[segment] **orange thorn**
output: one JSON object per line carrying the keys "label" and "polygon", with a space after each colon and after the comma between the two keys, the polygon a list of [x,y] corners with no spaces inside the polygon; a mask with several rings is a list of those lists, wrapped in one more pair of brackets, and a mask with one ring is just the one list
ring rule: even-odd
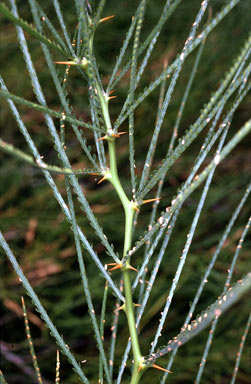
{"label": "orange thorn", "polygon": [[91,172],[93,173],[89,173],[89,175],[100,175],[100,173],[99,173]]}
{"label": "orange thorn", "polygon": [[129,264],[128,268],[134,271],[138,272],[138,270],[130,265]]}
{"label": "orange thorn", "polygon": [[115,92],[115,90],[111,90],[109,93],[109,95],[110,95]]}
{"label": "orange thorn", "polygon": [[158,364],[152,364],[151,367],[155,368],[162,371],[170,373],[174,373],[170,371],[157,365]]}
{"label": "orange thorn", "polygon": [[135,206],[133,206],[133,209],[138,212],[140,212],[139,208]]}
{"label": "orange thorn", "polygon": [[110,266],[114,266],[114,267],[107,270],[111,271],[117,269],[119,269],[123,267],[123,264],[115,263],[109,263],[105,265]]}
{"label": "orange thorn", "polygon": [[134,304],[134,306],[139,307],[143,306],[139,304]]}
{"label": "orange thorn", "polygon": [[112,268],[109,269],[109,271],[112,271],[118,269],[120,269],[124,266],[122,264],[118,264]]}
{"label": "orange thorn", "polygon": [[152,198],[154,199],[143,200],[142,204],[146,204],[151,202],[158,201],[161,199],[159,198]]}
{"label": "orange thorn", "polygon": [[111,16],[106,17],[99,20],[99,23],[103,22],[115,17],[115,15],[111,15]]}
{"label": "orange thorn", "polygon": [[106,174],[103,178],[98,181],[98,185],[99,184],[105,180],[106,180]]}
{"label": "orange thorn", "polygon": [[102,137],[97,140],[98,141],[108,139],[110,137],[119,137],[124,134],[126,134],[129,132],[120,132],[116,133],[113,132],[109,133],[109,134]]}
{"label": "orange thorn", "polygon": [[143,368],[143,366],[141,365],[139,365],[138,370],[139,373]]}
{"label": "orange thorn", "polygon": [[115,137],[119,137],[124,134],[127,134],[129,132],[119,132],[117,133],[112,133],[112,135],[110,136]]}
{"label": "orange thorn", "polygon": [[77,64],[73,61],[57,61],[53,63],[59,64],[70,65],[75,65]]}
{"label": "orange thorn", "polygon": [[98,139],[96,140],[98,141],[105,140],[107,138],[106,135],[102,137]]}
{"label": "orange thorn", "polygon": [[113,311],[114,312],[116,312],[124,309],[124,304],[122,305]]}
{"label": "orange thorn", "polygon": [[109,96],[108,99],[109,102],[112,98],[113,99],[117,98],[117,96]]}

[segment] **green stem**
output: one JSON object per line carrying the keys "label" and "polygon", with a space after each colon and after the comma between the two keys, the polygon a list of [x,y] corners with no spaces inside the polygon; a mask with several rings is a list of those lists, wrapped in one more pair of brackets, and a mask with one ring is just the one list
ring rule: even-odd
{"label": "green stem", "polygon": [[[103,116],[106,126],[106,134],[105,138],[108,144],[110,169],[106,172],[106,177],[114,187],[119,197],[124,209],[125,215],[125,226],[124,243],[123,258],[126,256],[131,247],[132,241],[133,220],[136,206],[134,202],[128,199],[122,186],[118,175],[115,142],[115,137],[113,134],[108,107],[108,97],[103,92],[97,83],[97,93],[99,97]],[[130,257],[122,267],[124,283],[125,297],[125,301],[124,308],[127,318],[132,347],[134,363],[133,372],[131,380],[131,384],[137,384],[144,370],[143,357],[140,350],[135,320],[134,306],[132,298],[132,293],[130,273]]]}
{"label": "green stem", "polygon": [[125,310],[127,318],[132,346],[134,362],[133,375],[132,374],[131,384],[135,384],[138,383],[138,380],[141,375],[139,368],[141,367],[143,362],[143,358],[141,354],[138,340],[138,336],[136,328],[134,311],[134,307],[132,299],[131,281],[130,277],[130,273],[129,269],[125,269],[123,272],[124,283],[125,297]]}
{"label": "green stem", "polygon": [[[120,182],[117,170],[116,152],[115,145],[115,138],[113,137],[109,137],[107,138],[108,142],[109,153],[110,169],[110,181],[113,185],[119,197],[124,208],[126,218],[132,216],[133,216],[132,209],[133,208],[131,203],[128,199]],[[128,249],[129,251],[131,244],[131,239],[128,239],[127,243]],[[126,222],[128,221],[128,229],[126,225],[126,231],[129,231],[130,221],[130,220],[126,220]]]}
{"label": "green stem", "polygon": [[[135,209],[132,202],[129,201],[124,191],[119,179],[118,175],[116,158],[115,141],[115,137],[108,137],[107,140],[108,141],[110,165],[110,176],[109,180],[113,185],[119,197],[124,208],[125,214],[125,225],[124,248],[123,255],[124,257],[131,248],[132,236],[133,220]],[[141,375],[138,368],[142,365],[143,359],[140,350],[135,320],[134,307],[132,296],[131,281],[130,277],[129,260],[127,260],[126,264],[123,268],[123,274],[125,294],[125,310],[127,318],[132,346],[134,361],[134,366],[132,379],[130,384],[134,384],[138,383],[139,378]]]}
{"label": "green stem", "polygon": [[97,81],[97,91],[100,101],[102,112],[106,126],[107,130],[108,131],[112,130],[112,126],[111,124],[109,112],[108,107],[108,103],[109,99],[107,95],[100,89],[100,87]]}

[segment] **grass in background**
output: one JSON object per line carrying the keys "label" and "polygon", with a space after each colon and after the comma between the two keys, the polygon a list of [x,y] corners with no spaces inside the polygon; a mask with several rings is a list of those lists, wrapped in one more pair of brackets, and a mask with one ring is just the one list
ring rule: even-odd
{"label": "grass in background", "polygon": [[[83,366],[88,377],[96,376],[98,363],[95,343],[89,333],[90,326],[86,304],[82,291],[72,235],[56,202],[37,169],[28,167],[9,156],[0,154],[3,165],[1,169],[0,226],[15,255],[20,255],[20,264],[52,318],[80,360],[85,358],[84,349],[88,344],[88,362]],[[217,169],[188,257],[163,336],[163,345],[179,332],[198,284],[229,218],[248,182],[248,144],[243,141]],[[217,89],[219,82],[232,60],[238,53],[248,31],[248,2],[244,1],[230,13],[208,38],[196,77],[189,99],[180,128],[181,136],[198,115],[199,111],[208,100],[211,92]],[[169,244],[165,262],[160,270],[158,284],[152,292],[140,330],[143,354],[148,354],[149,343],[156,331],[156,326],[175,272],[188,230],[199,199],[200,189],[191,195],[186,201]],[[204,373],[203,382],[228,382],[233,373],[234,359],[248,314],[248,307],[239,302],[220,320]],[[22,366],[30,365],[20,316],[20,296],[24,293],[8,262],[1,256],[1,296],[4,316],[0,319],[3,326],[7,351],[23,358]],[[142,83],[145,87],[161,72],[167,59],[170,64],[181,49],[199,3],[191,1],[191,7],[181,3],[167,24],[155,49]],[[97,185],[96,176],[80,176],[79,180],[95,214],[116,249],[122,249],[124,218],[116,195],[109,184]],[[97,32],[95,48],[104,86],[108,83],[111,64],[115,59],[134,7],[134,1],[113,8],[108,4],[104,16],[116,13],[116,18],[100,28]],[[8,82],[8,88],[14,93],[35,101],[26,77],[19,74],[25,72],[25,66],[18,50],[13,26],[3,20],[4,43],[1,47],[2,75]],[[212,299],[218,296],[224,284],[224,276],[248,216],[248,204],[243,209],[234,229],[231,233],[221,256],[217,261],[199,305],[197,313],[212,303]],[[138,151],[136,174],[140,178],[151,136],[158,100],[158,90],[155,90],[136,111],[137,127],[135,134],[135,145]],[[172,370],[176,373],[169,378],[171,382],[193,382],[195,373],[194,367],[198,367],[207,337],[207,330],[179,350]],[[152,166],[156,169],[166,151],[189,74],[196,56],[196,52],[188,58],[175,89],[165,122],[165,128],[160,135],[159,146]],[[164,193],[159,205],[161,210],[167,206],[178,188],[187,178],[194,159],[194,153],[203,143],[199,136],[196,141],[172,167],[164,184]],[[54,374],[55,345],[35,312],[31,330],[42,374],[51,381]],[[57,157],[48,138],[46,128],[39,112],[19,107],[25,122],[36,139],[36,143],[48,163],[56,164]],[[85,121],[90,119],[87,103],[86,84],[79,88],[79,74],[72,69],[68,89],[76,114]],[[58,107],[58,101],[53,92],[38,42],[27,35],[29,43],[50,107]],[[26,149],[23,138],[18,134],[5,102],[2,102],[1,125],[4,139],[17,147]],[[98,277],[95,265],[88,261],[86,267],[96,312],[100,314],[104,285]],[[118,164],[122,182],[126,191],[130,191],[128,160],[128,138],[120,137],[118,144]],[[98,243],[83,213],[77,208],[78,222],[104,263],[109,262],[102,244]],[[78,169],[87,167],[78,143],[70,130],[65,134],[70,157]],[[114,122],[119,112],[128,88],[129,80],[127,75],[116,88],[117,99],[110,105],[110,113]],[[230,132],[232,136],[248,118],[248,104],[251,100],[249,95],[235,113]],[[9,383],[23,380],[24,374],[4,354],[6,378]],[[128,333],[120,333],[127,327],[124,315],[120,317],[116,356],[122,356]],[[246,241],[239,259],[236,280],[246,273],[250,240]],[[156,2],[149,2],[144,28],[154,25],[160,10]],[[74,383],[77,378],[63,356],[60,369],[63,382]],[[143,206],[135,233],[135,239],[140,235],[150,214],[150,206]],[[248,382],[248,356],[244,352],[238,378],[244,383]],[[105,331],[105,350],[110,332],[110,323],[113,317],[113,305],[108,300]],[[65,198],[64,178],[61,174],[53,176],[59,189]],[[75,28],[75,20],[61,3],[70,31]],[[159,373],[151,370],[150,379],[146,373],[144,381],[159,380]],[[20,9],[22,16],[32,22],[28,6]],[[49,2],[43,6],[49,16],[54,14]],[[220,8],[216,2],[212,2],[214,16]],[[140,251],[136,259],[139,267],[144,253]],[[119,357],[115,362],[114,374],[120,361]],[[127,122],[120,130],[127,130]],[[87,140],[91,142],[91,135],[87,133]],[[224,355],[224,364],[218,363]],[[24,379],[29,382],[29,373]]]}

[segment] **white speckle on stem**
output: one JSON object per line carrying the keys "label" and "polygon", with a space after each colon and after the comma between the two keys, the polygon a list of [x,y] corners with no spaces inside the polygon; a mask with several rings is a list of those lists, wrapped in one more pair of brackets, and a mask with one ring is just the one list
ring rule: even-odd
{"label": "white speckle on stem", "polygon": [[221,158],[220,154],[216,154],[215,158],[214,156],[214,161],[215,165],[218,165],[220,162]]}
{"label": "white speckle on stem", "polygon": [[161,217],[159,217],[158,221],[160,225],[162,225],[164,221],[164,219],[161,215]]}

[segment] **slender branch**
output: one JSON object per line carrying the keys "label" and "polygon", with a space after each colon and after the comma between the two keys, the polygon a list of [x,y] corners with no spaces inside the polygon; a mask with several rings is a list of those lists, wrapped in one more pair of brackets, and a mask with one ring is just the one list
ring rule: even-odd
{"label": "slender branch", "polygon": [[76,124],[85,128],[101,132],[105,132],[103,130],[88,123],[86,123],[67,114],[61,113],[51,109],[44,105],[34,103],[24,99],[24,98],[20,97],[0,88],[0,96],[4,97],[4,98],[13,100],[15,103],[24,105],[31,108],[39,111],[45,114],[47,114],[56,118],[65,120],[72,124]]}
{"label": "slender branch", "polygon": [[31,25],[30,25],[26,22],[20,18],[15,16],[3,3],[0,3],[0,13],[2,14],[11,21],[15,24],[21,27],[30,34],[40,41],[45,44],[49,47],[55,50],[59,53],[64,56],[69,56],[69,52],[65,51],[64,48],[48,39],[47,37],[40,33]]}
{"label": "slender branch", "polygon": [[169,342],[166,347],[161,347],[156,353],[152,353],[147,359],[150,365],[158,358],[163,356],[167,354],[176,348],[179,347],[187,342],[193,337],[200,333],[203,330],[211,323],[213,319],[217,318],[223,314],[227,309],[238,301],[251,287],[251,273],[249,273],[236,283],[236,284],[228,289],[227,292],[220,296],[217,301],[216,301],[204,311],[198,315],[194,321],[184,329],[181,330],[180,334],[179,334],[171,340]]}
{"label": "slender branch", "polygon": [[63,168],[56,166],[48,164],[38,159],[34,160],[34,158],[23,151],[19,149],[8,143],[7,143],[0,138],[0,150],[1,150],[9,154],[14,156],[23,161],[29,164],[34,167],[41,169],[46,170],[53,173],[69,175],[77,175],[90,174],[94,173],[98,175],[102,175],[102,171],[99,169],[78,169],[74,170],[70,168]]}
{"label": "slender branch", "polygon": [[56,328],[52,322],[44,308],[41,303],[38,297],[31,286],[29,282],[23,273],[15,257],[9,247],[3,236],[0,230],[0,244],[7,256],[12,265],[22,284],[31,298],[42,319],[44,320],[52,335],[56,340],[61,350],[67,357],[70,363],[72,364],[75,371],[84,383],[88,384],[89,382],[69,348],[66,344]]}

